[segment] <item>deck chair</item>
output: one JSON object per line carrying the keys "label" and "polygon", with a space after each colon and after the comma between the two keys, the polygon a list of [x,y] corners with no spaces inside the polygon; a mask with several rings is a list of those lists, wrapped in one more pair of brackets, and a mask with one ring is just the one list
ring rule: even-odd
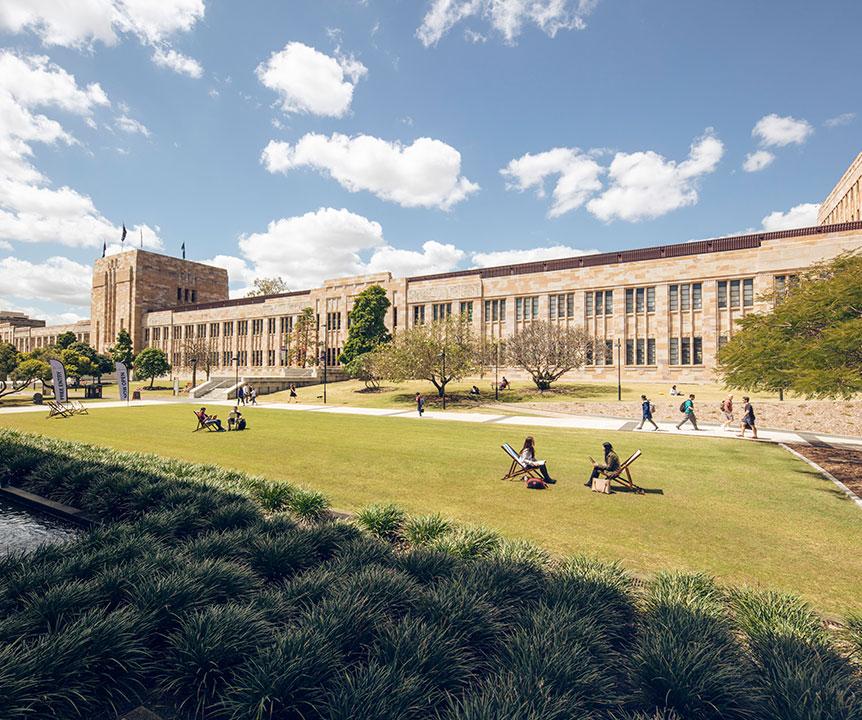
{"label": "deck chair", "polygon": [[[634,483],[631,476],[630,467],[641,455],[642,451],[639,449],[623,462],[617,470],[613,472],[601,471],[601,475],[609,479],[612,483],[616,482],[629,489],[634,491],[639,494],[644,494],[645,490]],[[590,461],[595,462],[591,456]]]}
{"label": "deck chair", "polygon": [[79,414],[86,415],[88,414],[88,410],[84,404],[79,401],[73,400],[67,401],[67,407],[70,408],[73,414]]}
{"label": "deck chair", "polygon": [[210,424],[204,422],[202,418],[199,415],[197,411],[192,411],[197,420],[197,426],[193,432],[196,432],[204,429],[211,432],[217,432],[217,428],[214,424],[210,423]]}
{"label": "deck chair", "polygon": [[528,467],[520,458],[520,456],[508,443],[504,443],[501,447],[512,460],[510,467],[507,473],[503,476],[502,480],[518,480],[541,479],[541,476],[537,468]]}
{"label": "deck chair", "polygon": [[62,417],[66,418],[70,417],[74,414],[71,408],[59,402],[50,400],[45,402],[49,408],[49,412],[48,419],[55,417]]}

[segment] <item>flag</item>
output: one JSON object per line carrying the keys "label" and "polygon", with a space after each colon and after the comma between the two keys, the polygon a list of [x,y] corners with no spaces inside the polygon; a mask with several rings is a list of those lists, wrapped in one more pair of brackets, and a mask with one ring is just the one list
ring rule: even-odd
{"label": "flag", "polygon": [[117,361],[115,364],[119,393],[119,400],[128,402],[129,398],[129,385],[128,370],[123,362]]}
{"label": "flag", "polygon": [[121,240],[121,244],[123,244],[125,239],[127,235],[127,231],[125,226],[123,222]]}
{"label": "flag", "polygon": [[140,228],[140,247],[143,248],[143,241],[142,228]]}
{"label": "flag", "polygon": [[50,358],[49,363],[51,368],[53,388],[56,401],[62,403],[67,402],[67,390],[65,369],[62,363],[58,360]]}
{"label": "flag", "polygon": [[182,258],[184,259],[186,258],[185,243],[183,243],[181,247],[182,253]]}
{"label": "flag", "polygon": [[102,258],[105,258],[106,254],[107,244],[105,240],[103,243],[103,251]]}

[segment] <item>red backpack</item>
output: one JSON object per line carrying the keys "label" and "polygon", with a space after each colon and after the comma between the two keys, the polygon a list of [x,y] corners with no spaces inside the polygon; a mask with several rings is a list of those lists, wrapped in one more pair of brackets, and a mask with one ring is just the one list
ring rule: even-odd
{"label": "red backpack", "polygon": [[529,478],[526,482],[526,487],[529,489],[546,489],[547,485],[542,479],[534,478]]}

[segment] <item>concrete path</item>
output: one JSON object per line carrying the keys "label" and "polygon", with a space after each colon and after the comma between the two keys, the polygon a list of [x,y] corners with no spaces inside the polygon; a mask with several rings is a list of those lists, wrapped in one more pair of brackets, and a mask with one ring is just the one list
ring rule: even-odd
{"label": "concrete path", "polygon": [[[580,416],[549,412],[538,415],[507,415],[470,411],[426,411],[421,419],[414,410],[368,408],[332,405],[318,405],[264,402],[259,403],[254,409],[266,410],[399,418],[424,422],[446,421],[479,424],[496,424],[519,427],[572,429],[632,432],[636,434],[657,432],[652,429],[636,430],[636,423],[630,419],[599,416]],[[796,443],[816,446],[847,445],[862,447],[862,438],[770,429],[759,430],[759,441],[775,443]],[[673,423],[659,422],[660,434],[741,440],[737,436],[738,430],[725,431],[718,425],[702,424],[700,432],[687,427],[678,431]],[[117,401],[87,403],[88,411],[125,407],[132,408],[176,404],[200,405],[202,401],[182,399],[138,400],[127,403]],[[0,414],[31,413],[48,413],[47,406],[30,406],[0,408]],[[212,400],[202,403],[209,407],[232,407],[234,402]]]}

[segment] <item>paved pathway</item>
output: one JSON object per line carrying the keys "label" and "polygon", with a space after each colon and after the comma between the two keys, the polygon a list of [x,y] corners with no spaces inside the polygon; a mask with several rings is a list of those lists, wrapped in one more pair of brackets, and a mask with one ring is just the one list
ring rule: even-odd
{"label": "paved pathway", "polygon": [[[368,408],[333,405],[319,405],[261,402],[256,409],[296,412],[308,412],[401,418],[415,421],[430,422],[442,421],[519,426],[632,432],[637,433],[654,433],[653,429],[637,430],[636,425],[631,419],[596,416],[565,415],[561,413],[544,412],[540,415],[508,415],[472,411],[468,412],[455,410],[445,412],[436,410],[426,411],[420,421],[415,410]],[[796,443],[816,446],[833,445],[849,445],[862,447],[862,438],[768,429],[759,430],[760,441],[776,443]],[[731,439],[736,439],[737,429],[726,431],[717,425],[701,425],[702,430],[697,432],[689,428],[677,431],[673,423],[659,422],[660,432],[665,434]],[[163,399],[126,402],[112,401],[88,403],[87,408],[91,411],[102,409],[127,407],[132,408],[174,404],[197,404],[201,401]],[[0,414],[29,413],[47,413],[47,406],[28,406],[0,408]],[[235,403],[226,401],[209,401],[205,405],[229,407]]]}

